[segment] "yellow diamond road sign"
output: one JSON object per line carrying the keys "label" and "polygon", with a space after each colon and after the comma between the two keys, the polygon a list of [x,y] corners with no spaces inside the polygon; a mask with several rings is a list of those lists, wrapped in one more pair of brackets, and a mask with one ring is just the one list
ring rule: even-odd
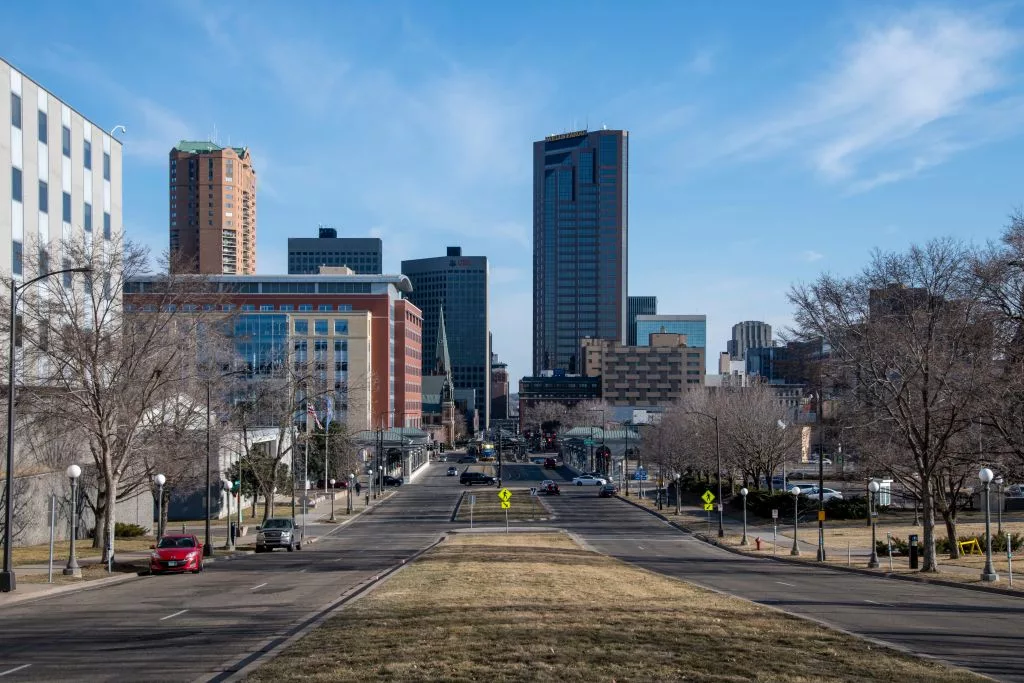
{"label": "yellow diamond road sign", "polygon": [[501,501],[501,508],[504,509],[510,509],[511,506],[510,501],[506,500],[502,500],[504,501]]}
{"label": "yellow diamond road sign", "polygon": [[715,496],[711,492],[710,490],[706,490],[702,496],[702,500],[707,504],[711,504],[715,500]]}
{"label": "yellow diamond road sign", "polygon": [[506,488],[502,488],[498,493],[499,498],[504,502],[509,501],[512,495],[511,491]]}
{"label": "yellow diamond road sign", "polygon": [[704,506],[704,510],[707,511],[712,511],[714,507],[715,506],[711,503],[705,503]]}

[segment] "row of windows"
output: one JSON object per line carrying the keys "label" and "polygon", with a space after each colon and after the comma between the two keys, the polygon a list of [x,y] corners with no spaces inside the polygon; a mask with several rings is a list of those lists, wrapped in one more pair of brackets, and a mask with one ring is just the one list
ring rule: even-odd
{"label": "row of windows", "polygon": [[[298,335],[309,335],[309,320],[305,319],[295,319],[293,325],[294,333]],[[317,336],[326,336],[328,333],[329,321],[325,319],[314,319],[314,334]],[[336,320],[334,322],[334,335],[348,335],[348,320]]]}
{"label": "row of windows", "polygon": [[[12,167],[12,182],[11,193],[13,201],[24,202],[23,173],[20,168]],[[38,186],[39,211],[43,213],[49,213],[49,201],[48,182],[40,180]],[[62,196],[62,220],[67,223],[71,223],[71,194],[64,192]],[[92,205],[86,201],[83,205],[83,229],[87,232],[92,233]],[[105,239],[111,239],[111,218],[109,212],[103,212],[103,234]]]}

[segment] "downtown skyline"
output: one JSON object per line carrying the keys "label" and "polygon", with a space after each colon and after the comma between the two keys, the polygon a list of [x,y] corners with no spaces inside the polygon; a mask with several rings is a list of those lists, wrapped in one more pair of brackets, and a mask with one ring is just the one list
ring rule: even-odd
{"label": "downtown skyline", "polygon": [[[46,2],[4,9],[5,22],[17,27],[2,56],[108,129],[123,123],[125,234],[161,253],[167,245],[166,159],[180,139],[207,139],[250,148],[259,175],[260,229],[257,239],[257,273],[286,274],[286,239],[311,235],[320,222],[339,227],[339,237],[381,237],[385,272],[398,273],[402,260],[433,256],[452,243],[489,258],[494,349],[516,379],[531,372],[531,144],[549,134],[605,126],[630,130],[629,294],[658,296],[658,313],[708,315],[708,359],[725,349],[734,323],[761,319],[782,332],[791,319],[788,287],[826,270],[846,275],[868,259],[871,248],[897,249],[938,234],[979,242],[997,237],[1010,211],[1021,203],[1019,186],[1021,14],[1017,7],[920,4],[908,9],[861,3],[792,3],[783,11],[740,2],[728,12],[658,2],[628,11],[603,3],[586,10],[588,31],[561,44],[553,39],[589,5],[528,3],[516,9],[443,5],[429,12],[411,3],[388,3],[382,7],[309,2],[301,13],[284,13],[263,2],[244,12],[197,2],[158,6],[100,3],[91,9]],[[90,39],[98,33],[118,35],[109,45]]]}

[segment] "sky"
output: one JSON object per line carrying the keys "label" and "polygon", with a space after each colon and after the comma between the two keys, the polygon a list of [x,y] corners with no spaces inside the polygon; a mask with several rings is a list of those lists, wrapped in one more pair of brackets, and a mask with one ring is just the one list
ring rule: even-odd
{"label": "sky", "polygon": [[250,149],[258,176],[257,269],[262,274],[286,273],[286,237],[315,235],[319,223],[336,227],[340,236],[383,238],[385,272],[399,273],[402,259],[441,256],[448,245],[490,258],[490,315],[495,349],[515,379],[530,373],[532,322],[532,142],[552,133],[605,126],[630,131],[629,293],[657,296],[659,314],[707,314],[711,370],[736,321],[761,319],[780,331],[792,323],[789,288],[826,272],[847,276],[865,265],[873,249],[896,250],[942,235],[979,243],[998,238],[1009,214],[1024,202],[1024,71],[1024,9],[1019,2],[898,3],[861,1],[593,2],[523,0],[515,3],[454,1],[367,2],[60,2],[4,3],[0,55],[106,130],[123,124],[125,235],[162,254],[168,241],[167,158],[180,139],[208,139]]}

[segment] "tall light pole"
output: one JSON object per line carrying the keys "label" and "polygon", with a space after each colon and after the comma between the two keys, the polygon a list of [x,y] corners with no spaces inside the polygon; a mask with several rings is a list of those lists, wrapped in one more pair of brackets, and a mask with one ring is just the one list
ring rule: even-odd
{"label": "tall light pole", "polygon": [[877,552],[876,529],[876,521],[875,504],[877,494],[880,488],[880,483],[876,480],[872,479],[868,484],[869,498],[869,507],[868,512],[872,531],[871,544],[871,554],[868,563],[868,568],[879,568],[879,562]]}
{"label": "tall light pole", "polygon": [[1004,503],[1003,490],[1004,478],[1000,475],[995,477],[994,482],[998,488],[999,496],[997,502],[997,533],[1001,538],[1003,534],[1002,513]]}
{"label": "tall light pole", "polygon": [[793,495],[794,503],[794,534],[793,545],[790,554],[794,556],[800,556],[800,551],[798,545],[798,501],[800,493],[800,487],[795,486],[789,491]]}
{"label": "tall light pole", "polygon": [[154,478],[154,481],[157,486],[157,526],[156,535],[157,541],[163,536],[162,512],[162,506],[163,502],[162,498],[163,488],[166,482],[166,476],[159,472]]}
{"label": "tall light pole", "polygon": [[347,499],[347,505],[346,514],[351,514],[353,509],[353,489],[355,481],[355,474],[351,472],[348,476]]}
{"label": "tall light pole", "polygon": [[988,468],[982,468],[978,476],[984,487],[986,560],[984,568],[980,577],[982,581],[993,582],[998,580],[998,576],[995,571],[992,562],[992,548],[990,522],[991,513],[989,497],[990,485],[994,477],[993,472]]}
{"label": "tall light pole", "polygon": [[715,427],[715,439],[717,470],[716,476],[717,480],[718,524],[718,538],[724,538],[724,510],[722,486],[722,462],[720,444],[720,434],[719,419],[717,415],[713,415],[697,411],[690,411],[691,414],[695,414],[713,420]]}
{"label": "tall light pole", "polygon": [[331,478],[329,482],[331,489],[330,493],[331,501],[331,513],[329,521],[333,522],[336,521],[335,516],[335,510],[334,487],[336,479]]}
{"label": "tall light pole", "polygon": [[[212,456],[211,433],[211,405],[212,401],[211,394],[211,386],[214,376],[208,376],[206,384],[206,441],[205,506],[205,522],[203,552],[204,557],[212,556],[214,552],[211,536],[212,494]],[[248,374],[250,370],[238,370],[221,373],[219,376],[220,379],[236,375]],[[241,479],[241,464],[239,464],[239,475]],[[241,505],[241,495],[239,501],[239,510]],[[252,372],[255,372],[255,360]],[[273,507],[273,500],[270,506]]]}
{"label": "tall light pole", "polygon": [[9,358],[7,395],[7,440],[4,520],[5,536],[2,571],[0,571],[0,592],[10,592],[16,589],[16,581],[12,558],[13,538],[14,454],[14,402],[16,314],[19,293],[32,284],[52,276],[67,273],[93,273],[92,267],[76,267],[45,273],[18,285],[12,277],[10,281],[9,342],[8,354]]}
{"label": "tall light pole", "polygon": [[71,482],[71,525],[69,537],[69,557],[68,562],[63,571],[63,575],[68,576],[81,577],[81,570],[76,559],[75,545],[77,526],[77,481],[81,474],[81,468],[76,464],[72,464],[67,468],[66,473]]}
{"label": "tall light pole", "polygon": [[224,549],[229,551],[234,550],[233,536],[231,527],[232,523],[231,508],[231,500],[233,495],[232,490],[232,482],[225,477],[222,481],[223,490],[227,493],[226,537]]}
{"label": "tall light pole", "polygon": [[[747,537],[747,501],[748,489],[744,487],[740,491],[743,502],[743,533],[741,541],[741,546],[747,546],[748,542]],[[677,499],[678,497],[678,490],[677,492]]]}
{"label": "tall light pole", "polygon": [[819,450],[818,461],[819,469],[818,494],[819,500],[817,561],[821,562],[826,560],[826,554],[824,540],[824,476],[823,471],[825,454],[824,450],[823,393],[820,388],[816,390],[816,408],[819,433]]}

